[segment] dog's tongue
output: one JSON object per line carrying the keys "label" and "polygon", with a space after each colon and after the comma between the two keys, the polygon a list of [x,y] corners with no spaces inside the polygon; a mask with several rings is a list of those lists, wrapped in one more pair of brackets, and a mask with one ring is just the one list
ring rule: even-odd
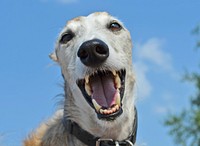
{"label": "dog's tongue", "polygon": [[104,107],[108,108],[115,104],[115,101],[114,96],[116,92],[116,90],[114,86],[113,76],[111,74],[107,74],[103,76],[97,76],[91,77],[90,84],[91,82],[92,93],[93,91],[92,96],[92,98],[95,99],[98,104]]}

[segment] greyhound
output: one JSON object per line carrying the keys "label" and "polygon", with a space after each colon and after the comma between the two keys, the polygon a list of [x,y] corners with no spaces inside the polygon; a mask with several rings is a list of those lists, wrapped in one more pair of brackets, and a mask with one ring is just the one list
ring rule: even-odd
{"label": "greyhound", "polygon": [[61,68],[62,75],[64,80],[64,85],[65,97],[63,109],[57,111],[52,118],[43,123],[24,140],[24,146],[135,146],[137,127],[137,112],[135,106],[134,89],[135,81],[135,77],[132,64],[132,43],[130,33],[119,20],[105,12],[95,12],[85,17],[83,16],[75,18],[67,22],[66,26],[61,31],[56,42],[55,50],[50,56],[54,61],[58,63]]}

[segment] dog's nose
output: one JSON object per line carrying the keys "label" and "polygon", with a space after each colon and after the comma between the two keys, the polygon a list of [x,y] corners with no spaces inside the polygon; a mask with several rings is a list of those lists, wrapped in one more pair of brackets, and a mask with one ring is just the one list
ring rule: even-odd
{"label": "dog's nose", "polygon": [[83,64],[87,65],[85,66],[95,67],[99,66],[101,64],[108,58],[109,54],[109,49],[107,45],[102,41],[98,39],[92,39],[94,40],[90,40],[83,43],[80,47],[77,54]]}

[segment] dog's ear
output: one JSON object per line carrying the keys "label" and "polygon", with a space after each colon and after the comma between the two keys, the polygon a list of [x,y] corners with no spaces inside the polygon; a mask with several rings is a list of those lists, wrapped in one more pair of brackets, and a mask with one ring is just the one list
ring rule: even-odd
{"label": "dog's ear", "polygon": [[58,62],[58,60],[57,56],[55,52],[54,52],[50,54],[49,55],[50,59],[51,59],[56,62]]}

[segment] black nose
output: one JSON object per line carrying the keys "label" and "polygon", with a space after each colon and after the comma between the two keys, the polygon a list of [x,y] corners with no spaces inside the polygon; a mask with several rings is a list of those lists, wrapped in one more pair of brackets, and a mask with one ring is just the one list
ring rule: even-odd
{"label": "black nose", "polygon": [[109,54],[109,49],[107,45],[102,41],[98,39],[92,39],[94,40],[90,40],[85,42],[81,45],[77,54],[83,64],[87,65],[85,66],[95,67],[99,66],[101,64],[108,58]]}

